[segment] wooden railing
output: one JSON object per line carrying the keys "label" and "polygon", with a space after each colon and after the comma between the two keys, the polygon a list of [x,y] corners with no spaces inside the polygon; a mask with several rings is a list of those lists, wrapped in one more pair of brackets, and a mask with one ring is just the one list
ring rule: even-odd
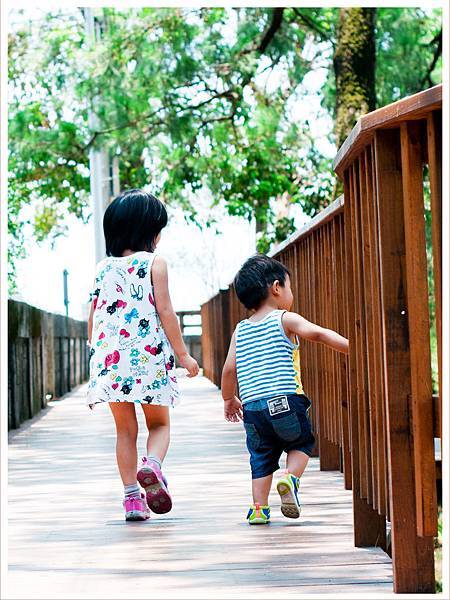
{"label": "wooden railing", "polygon": [[[306,392],[313,401],[312,423],[317,437],[321,470],[341,469],[347,489],[352,489],[353,497],[355,546],[380,546],[393,557],[394,589],[398,592],[434,592],[433,536],[436,532],[436,486],[434,437],[440,430],[440,400],[432,401],[430,341],[425,230],[423,166],[427,165],[427,184],[430,194],[436,324],[438,344],[439,391],[441,387],[441,92],[440,85],[362,117],[337,154],[334,168],[344,182],[344,195],[273,252],[291,271],[294,294],[294,309],[320,325],[334,329],[350,338],[350,354],[348,358],[319,345],[304,341],[301,345],[302,376]],[[219,386],[221,371],[234,327],[246,314],[230,285],[202,306],[204,374]]]}
{"label": "wooden railing", "polygon": [[22,302],[8,300],[8,429],[18,428],[22,422],[34,416],[47,405],[48,399],[57,399],[88,378],[87,323],[43,311]]}
{"label": "wooden railing", "polygon": [[395,590],[401,592],[430,592],[434,590],[433,536],[437,533],[436,481],[434,447],[432,378],[430,348],[430,326],[424,195],[424,165],[428,172],[425,182],[429,181],[436,321],[438,346],[439,386],[441,391],[441,154],[442,88],[437,86],[362,117],[337,154],[334,167],[344,183],[347,280],[347,319],[351,350],[349,360],[349,399],[355,525],[358,511],[365,524],[365,535],[359,540],[355,527],[356,545],[372,545],[385,530],[384,516],[390,519]]}

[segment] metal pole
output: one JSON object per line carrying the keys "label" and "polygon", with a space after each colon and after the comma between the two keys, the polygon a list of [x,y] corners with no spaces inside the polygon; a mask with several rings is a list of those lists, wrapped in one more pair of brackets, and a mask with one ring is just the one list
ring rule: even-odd
{"label": "metal pole", "polygon": [[[96,145],[92,145],[89,154],[90,183],[93,211],[93,219],[95,243],[95,259],[97,263],[106,256],[103,229],[103,214],[110,200],[109,183],[109,159],[107,150]],[[100,34],[100,28],[96,26],[93,10],[92,8],[82,8],[85,21],[85,25],[86,37],[91,48],[93,48],[97,39]],[[93,105],[88,107],[88,120],[89,126],[92,131],[98,131],[100,127],[100,123],[95,112],[95,99]]]}
{"label": "metal pole", "polygon": [[68,273],[67,269],[63,269],[63,281],[64,297],[64,301],[66,316],[67,317],[69,316],[69,312],[68,308],[69,304],[68,289]]}

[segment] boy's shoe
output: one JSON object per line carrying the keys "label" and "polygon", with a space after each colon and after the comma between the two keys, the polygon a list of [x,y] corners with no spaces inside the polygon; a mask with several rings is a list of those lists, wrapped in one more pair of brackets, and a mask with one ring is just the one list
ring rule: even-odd
{"label": "boy's shoe", "polygon": [[169,512],[172,507],[172,500],[168,491],[167,482],[158,464],[154,462],[149,462],[145,456],[142,460],[142,465],[137,474],[137,480],[141,486],[145,489],[148,507],[154,512],[158,514],[163,514]]}
{"label": "boy's shoe", "polygon": [[270,509],[269,505],[261,506],[258,502],[250,507],[247,515],[247,519],[250,525],[263,524],[268,524],[270,520]]}
{"label": "boy's shoe", "polygon": [[277,490],[281,499],[281,511],[283,515],[289,518],[299,518],[301,510],[300,502],[298,496],[299,478],[286,472],[286,475],[277,482]]}
{"label": "boy's shoe", "polygon": [[145,495],[143,494],[124,498],[123,505],[125,509],[125,521],[142,521],[146,520],[150,518],[150,511],[146,503],[145,499]]}

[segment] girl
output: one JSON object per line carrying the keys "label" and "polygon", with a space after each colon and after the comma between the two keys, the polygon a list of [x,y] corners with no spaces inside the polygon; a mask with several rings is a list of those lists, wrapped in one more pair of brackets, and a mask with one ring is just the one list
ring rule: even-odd
{"label": "girl", "polygon": [[[169,406],[174,406],[180,401],[175,371],[174,352],[179,365],[187,369],[190,377],[197,376],[199,369],[197,362],[187,352],[169,294],[166,261],[153,253],[167,222],[167,212],[161,201],[144,191],[133,189],[119,195],[106,209],[103,222],[107,257],[98,263],[88,326],[90,353],[90,379],[88,387],[87,402],[91,409],[96,403],[108,402],[115,421],[117,434],[116,453],[118,467],[123,484],[125,497],[123,502],[126,520],[144,520],[150,517],[150,509],[157,513],[165,513],[171,510],[172,502],[161,467],[169,445],[170,431]],[[134,404],[142,405],[148,430],[147,453],[137,474],[137,442],[138,426]],[[145,489],[146,494],[142,493],[138,484]]]}

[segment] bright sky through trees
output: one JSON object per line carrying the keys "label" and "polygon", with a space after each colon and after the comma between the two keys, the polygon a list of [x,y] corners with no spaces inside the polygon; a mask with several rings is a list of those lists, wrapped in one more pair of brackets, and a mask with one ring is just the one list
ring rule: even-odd
{"label": "bright sky through trees", "polygon": [[[85,45],[83,13],[77,8],[50,13],[37,9],[10,12],[9,57],[10,106],[9,115],[10,154],[9,213],[11,285],[15,275],[19,294],[30,303],[62,312],[62,269],[70,272],[71,314],[80,316],[92,283],[94,255],[90,227],[73,217],[90,221],[88,154],[90,145],[99,142],[120,159],[121,187],[145,187],[168,202],[173,218],[160,249],[172,267],[173,293],[177,309],[192,308],[226,283],[256,244],[265,251],[305,221],[332,200],[336,190],[330,161],[335,153],[334,121],[337,74],[333,56],[352,40],[343,41],[337,19],[346,11],[336,8],[217,8],[155,9],[97,9],[104,31],[92,51]],[[442,31],[439,10],[381,8],[345,12],[345,22],[355,27],[372,12],[372,57],[376,51],[376,72],[371,75],[379,106],[440,81]],[[344,103],[344,134],[358,116],[358,106]],[[87,115],[89,102],[97,107],[100,131],[89,129]],[[213,211],[208,202],[219,204]],[[25,249],[30,256],[21,261]]]}

